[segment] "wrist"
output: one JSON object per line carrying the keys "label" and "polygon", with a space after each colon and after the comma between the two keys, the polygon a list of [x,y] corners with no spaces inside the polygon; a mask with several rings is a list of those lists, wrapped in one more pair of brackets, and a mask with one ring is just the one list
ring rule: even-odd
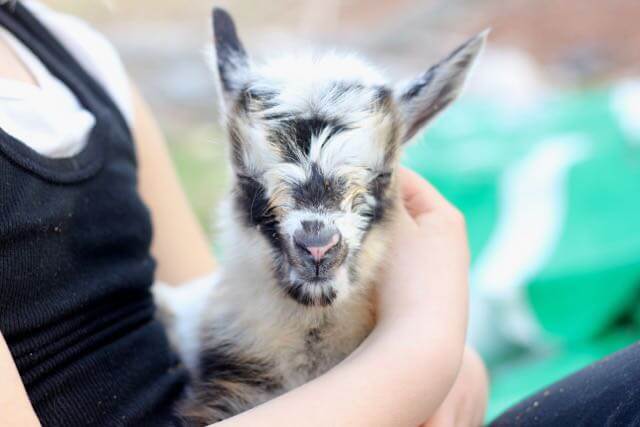
{"label": "wrist", "polygon": [[415,314],[405,313],[379,321],[373,331],[361,346],[362,350],[380,353],[394,354],[401,358],[402,364],[417,369],[421,367],[427,368],[435,353],[446,356],[447,362],[443,366],[455,377],[462,363],[463,355],[465,351],[465,330],[464,321],[457,327],[453,323],[441,322],[425,314],[424,310]]}
{"label": "wrist", "polygon": [[393,340],[399,341],[399,336],[411,337],[415,342],[423,342],[427,344],[435,338],[441,336],[454,347],[461,355],[465,346],[467,326],[467,313],[466,298],[460,298],[456,301],[450,302],[450,298],[438,300],[436,295],[424,295],[424,304],[408,303],[394,306],[393,309],[380,309],[374,331],[380,334],[389,334]]}
{"label": "wrist", "polygon": [[[402,422],[389,425],[418,425],[432,416],[445,399],[455,382],[462,365],[464,341],[460,339],[452,339],[445,328],[441,329],[415,321],[418,317],[402,316],[379,324],[360,347],[340,367],[341,377],[346,378],[350,369],[357,371],[353,376],[361,383],[360,388],[366,388],[372,392],[376,389],[384,390],[386,404],[393,408],[403,408]],[[372,377],[371,372],[377,373]]]}

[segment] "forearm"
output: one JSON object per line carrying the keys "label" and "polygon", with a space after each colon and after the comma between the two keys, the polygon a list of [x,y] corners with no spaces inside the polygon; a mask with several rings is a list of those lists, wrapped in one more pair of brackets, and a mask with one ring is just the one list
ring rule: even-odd
{"label": "forearm", "polygon": [[131,88],[134,95],[135,119],[133,132],[139,161],[139,184],[140,194],[150,210],[154,229],[152,246],[151,250],[158,263],[156,278],[173,286],[211,273],[215,268],[215,262],[207,240],[194,214],[191,209],[174,170],[163,136],[149,109],[135,89]]}
{"label": "forearm", "polygon": [[461,367],[455,383],[443,403],[438,409],[436,413],[423,427],[441,427],[460,426],[477,427],[482,426],[487,405],[489,382],[487,371],[481,358],[472,348],[466,347],[464,354]]}
{"label": "forearm", "polygon": [[[406,324],[401,326],[394,326],[393,333],[377,329],[360,352],[333,373],[335,382],[348,381],[348,387],[343,387],[335,398],[340,411],[344,411],[344,417],[334,420],[340,425],[401,426],[417,426],[433,415],[446,396],[454,382],[460,365],[460,343],[454,341],[448,336],[446,327],[438,330],[432,326],[412,322],[405,318]],[[337,387],[327,385],[328,393],[333,396]],[[418,338],[420,334],[428,336],[428,340]],[[334,410],[330,408],[323,409],[330,414]]]}
{"label": "forearm", "polygon": [[23,427],[40,426],[39,422],[32,407],[10,352],[1,333],[0,336],[0,415],[0,427]]}

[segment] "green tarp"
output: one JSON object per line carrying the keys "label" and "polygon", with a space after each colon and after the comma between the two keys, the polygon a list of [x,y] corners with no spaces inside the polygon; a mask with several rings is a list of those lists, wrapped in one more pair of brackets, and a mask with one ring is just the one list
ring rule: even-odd
{"label": "green tarp", "polygon": [[442,115],[406,153],[404,163],[426,177],[466,214],[473,257],[471,340],[485,356],[493,374],[490,417],[527,394],[592,361],[640,338],[638,302],[640,293],[640,133],[634,123],[640,124],[640,85],[629,83],[593,91],[560,94],[524,108],[504,107],[483,99],[464,99]]}

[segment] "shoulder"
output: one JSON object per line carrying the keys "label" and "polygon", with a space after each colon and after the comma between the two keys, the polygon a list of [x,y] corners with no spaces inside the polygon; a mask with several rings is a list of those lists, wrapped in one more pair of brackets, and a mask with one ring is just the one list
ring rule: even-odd
{"label": "shoulder", "polygon": [[51,31],[74,57],[104,88],[118,106],[130,126],[133,122],[134,110],[130,83],[121,60],[112,44],[101,34],[84,21],[74,16],[55,11],[36,1],[24,1],[30,11]]}

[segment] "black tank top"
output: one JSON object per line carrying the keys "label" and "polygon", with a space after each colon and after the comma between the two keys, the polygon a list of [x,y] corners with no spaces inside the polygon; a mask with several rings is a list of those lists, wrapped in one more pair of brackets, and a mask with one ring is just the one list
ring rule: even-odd
{"label": "black tank top", "polygon": [[13,34],[39,58],[51,73],[67,85],[84,107],[95,115],[96,122],[85,148],[72,158],[54,159],[42,156],[0,129],[0,329],[6,340],[36,412],[43,426],[80,426],[168,425],[174,423],[171,406],[183,393],[186,374],[169,348],[164,329],[154,318],[154,305],[150,292],[155,266],[149,250],[152,230],[149,213],[138,194],[134,148],[129,130],[120,112],[105,92],[49,32],[26,8],[19,4],[0,6],[0,24]]}

